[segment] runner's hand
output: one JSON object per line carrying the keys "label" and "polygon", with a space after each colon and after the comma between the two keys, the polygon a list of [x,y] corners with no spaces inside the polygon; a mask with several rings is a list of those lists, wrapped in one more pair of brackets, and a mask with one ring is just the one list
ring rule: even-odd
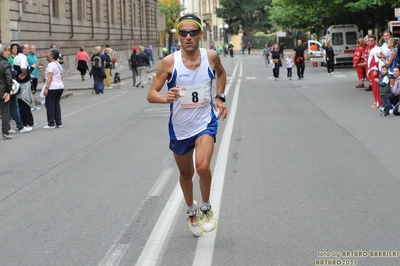
{"label": "runner's hand", "polygon": [[226,118],[227,114],[227,109],[223,102],[220,99],[216,98],[214,102],[214,108],[218,113],[217,119],[221,119],[224,120]]}
{"label": "runner's hand", "polygon": [[179,87],[175,87],[168,90],[167,97],[167,103],[172,103],[174,101],[178,100],[180,96],[179,93],[179,89],[180,91]]}

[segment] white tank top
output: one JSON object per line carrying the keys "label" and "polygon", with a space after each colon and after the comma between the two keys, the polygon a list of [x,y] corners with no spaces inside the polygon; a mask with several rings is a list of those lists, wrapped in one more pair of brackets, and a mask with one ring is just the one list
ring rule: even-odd
{"label": "white tank top", "polygon": [[174,52],[174,68],[171,79],[167,84],[168,90],[174,87],[179,87],[181,96],[178,100],[171,103],[170,111],[171,111],[169,123],[169,132],[171,140],[181,140],[189,138],[205,130],[210,122],[216,118],[213,111],[212,82],[214,78],[213,72],[210,67],[206,50],[200,47],[201,59],[201,64],[197,69],[191,70],[185,67],[182,61],[181,51]]}

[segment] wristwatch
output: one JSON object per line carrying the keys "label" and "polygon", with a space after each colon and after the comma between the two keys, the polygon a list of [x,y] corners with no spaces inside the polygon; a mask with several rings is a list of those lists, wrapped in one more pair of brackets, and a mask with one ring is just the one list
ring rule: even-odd
{"label": "wristwatch", "polygon": [[217,98],[221,99],[222,102],[225,102],[226,101],[225,94],[218,94],[214,97]]}

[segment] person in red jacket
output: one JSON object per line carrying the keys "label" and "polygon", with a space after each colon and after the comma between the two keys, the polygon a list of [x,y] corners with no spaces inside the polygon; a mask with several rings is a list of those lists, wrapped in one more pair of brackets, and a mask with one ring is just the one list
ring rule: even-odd
{"label": "person in red jacket", "polygon": [[360,38],[357,42],[357,47],[354,54],[353,59],[353,66],[356,70],[359,81],[358,86],[357,84],[356,88],[364,88],[365,68],[366,67],[365,62],[365,57],[364,53],[365,47],[365,43],[363,38]]}
{"label": "person in red jacket", "polygon": [[[372,86],[370,81],[369,83],[368,74],[367,76],[368,70],[369,68],[367,64],[370,52],[373,47],[374,46],[370,46],[370,41],[368,36],[367,34],[364,38],[365,44],[364,54],[365,62],[365,78],[368,82],[369,85],[368,88],[365,89],[365,91],[372,91]],[[373,40],[374,44],[375,44],[375,39],[374,42]]]}
{"label": "person in red jacket", "polygon": [[370,108],[376,108],[382,106],[382,102],[381,98],[379,94],[379,86],[375,79],[376,78],[380,79],[379,67],[378,69],[380,59],[376,56],[380,53],[380,47],[376,45],[375,39],[375,35],[369,35],[369,47],[371,47],[370,53],[369,54],[367,66],[368,68],[367,76],[372,86],[372,92],[374,100],[374,104],[370,106],[372,107]]}

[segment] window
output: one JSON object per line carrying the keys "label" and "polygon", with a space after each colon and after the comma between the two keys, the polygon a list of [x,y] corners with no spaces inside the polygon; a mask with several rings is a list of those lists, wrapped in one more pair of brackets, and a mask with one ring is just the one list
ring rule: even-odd
{"label": "window", "polygon": [[99,22],[100,22],[100,0],[96,0],[96,7],[95,5],[96,11],[96,21]]}
{"label": "window", "polygon": [[83,0],[77,0],[77,9],[78,13],[77,16],[78,20],[83,20],[84,12],[84,4]]}
{"label": "window", "polygon": [[52,3],[52,11],[53,17],[59,17],[59,1],[57,0],[53,0]]}
{"label": "window", "polygon": [[356,45],[357,43],[357,33],[355,32],[346,32],[346,44],[349,45]]}
{"label": "window", "polygon": [[73,0],[71,0],[67,1],[69,0],[65,1],[65,8],[66,10],[65,15],[67,19],[70,19],[72,15],[72,10],[70,9],[71,7],[71,2],[69,2]]}
{"label": "window", "polygon": [[332,33],[332,44],[333,46],[338,45],[343,45],[343,34],[340,32],[336,33]]}

